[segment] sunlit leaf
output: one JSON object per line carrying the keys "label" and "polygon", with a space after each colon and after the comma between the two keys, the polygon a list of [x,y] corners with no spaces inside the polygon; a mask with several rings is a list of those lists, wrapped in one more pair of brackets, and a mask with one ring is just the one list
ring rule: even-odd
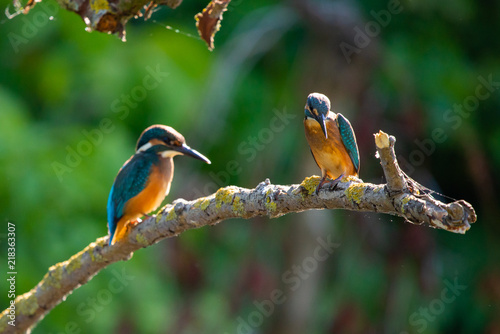
{"label": "sunlit leaf", "polygon": [[210,51],[214,50],[214,37],[216,33],[220,28],[220,23],[222,20],[222,15],[227,9],[230,0],[216,0],[210,2],[207,6],[202,12],[195,15],[196,22],[196,26],[201,37],[207,44]]}

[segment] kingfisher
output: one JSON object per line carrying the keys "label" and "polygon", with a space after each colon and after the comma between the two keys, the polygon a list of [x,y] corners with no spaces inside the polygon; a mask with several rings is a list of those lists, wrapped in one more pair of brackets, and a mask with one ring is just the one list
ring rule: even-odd
{"label": "kingfisher", "polygon": [[305,106],[305,116],[304,121],[305,135],[311,150],[313,156],[322,173],[322,178],[315,191],[317,195],[320,188],[327,182],[327,178],[331,179],[330,184],[330,190],[333,190],[342,178],[349,175],[358,176],[360,164],[359,153],[355,135],[352,127],[349,121],[340,113],[335,113],[330,110],[331,106],[330,101],[327,96],[319,93],[310,93]]}
{"label": "kingfisher", "polygon": [[157,209],[165,197],[169,193],[174,171],[173,157],[180,155],[190,156],[210,164],[210,160],[203,155],[187,145],[183,136],[171,127],[163,125],[152,125],[143,131],[137,142],[135,154],[122,166],[115,179],[109,195],[107,206],[107,213],[109,237],[109,244],[112,245],[126,236],[129,225],[138,222],[140,218]]}

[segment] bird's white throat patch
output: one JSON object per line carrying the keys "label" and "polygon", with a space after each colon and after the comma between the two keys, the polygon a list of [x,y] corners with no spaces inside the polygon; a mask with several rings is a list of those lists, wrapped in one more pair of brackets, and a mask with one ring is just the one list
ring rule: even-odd
{"label": "bird's white throat patch", "polygon": [[136,153],[142,152],[145,151],[151,147],[152,147],[152,144],[149,142],[145,144],[138,149]]}
{"label": "bird's white throat patch", "polygon": [[161,156],[164,158],[170,158],[179,155],[180,155],[184,154],[178,151],[172,150],[167,150],[169,151],[165,151],[161,152]]}
{"label": "bird's white throat patch", "polygon": [[[182,155],[183,153],[173,150],[168,150],[160,153],[161,157],[166,158],[170,158],[178,155]],[[139,148],[136,153],[144,152],[153,146],[150,142],[148,142]]]}

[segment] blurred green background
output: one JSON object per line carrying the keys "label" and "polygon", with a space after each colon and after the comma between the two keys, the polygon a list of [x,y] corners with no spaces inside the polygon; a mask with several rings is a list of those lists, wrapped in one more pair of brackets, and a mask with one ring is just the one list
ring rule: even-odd
{"label": "blurred green background", "polygon": [[[112,182],[123,162],[133,154],[135,142],[143,129],[155,122],[172,126],[185,136],[188,144],[213,160],[211,166],[183,157],[176,158],[175,178],[166,203],[178,198],[193,199],[227,185],[254,187],[266,178],[277,184],[299,183],[308,175],[319,174],[303,134],[303,108],[308,93],[316,91],[329,95],[334,109],[349,118],[356,132],[361,158],[361,177],[365,182],[383,183],[383,174],[375,154],[373,134],[380,129],[397,137],[396,150],[404,170],[423,185],[452,197],[469,201],[477,210],[478,220],[464,236],[408,224],[398,217],[343,211],[311,211],[275,219],[229,220],[209,228],[192,230],[136,253],[130,261],[113,264],[74,292],[42,320],[33,333],[500,333],[500,251],[498,194],[500,162],[500,94],[496,82],[500,82],[500,3],[496,1],[393,1],[294,1],[232,0],[211,53],[197,36],[193,16],[206,5],[205,1],[187,1],[175,10],[160,8],[149,21],[132,20],[127,28],[127,43],[111,35],[87,31],[78,15],[57,8],[52,0],[43,0],[27,15],[0,19],[0,209],[4,226],[0,234],[2,268],[6,268],[6,222],[17,224],[17,294],[22,294],[36,285],[51,265],[66,259],[106,233],[106,201]],[[310,261],[320,243],[317,237],[335,242],[335,250],[325,261]],[[1,292],[1,309],[8,306],[7,293]],[[278,303],[271,303],[277,289],[283,293]],[[4,9],[10,1],[1,0]]]}

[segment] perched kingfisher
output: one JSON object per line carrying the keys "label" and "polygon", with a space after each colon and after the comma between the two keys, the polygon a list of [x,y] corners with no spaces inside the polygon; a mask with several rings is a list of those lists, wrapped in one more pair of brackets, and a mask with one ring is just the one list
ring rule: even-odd
{"label": "perched kingfisher", "polygon": [[112,245],[126,236],[129,223],[135,223],[140,217],[145,216],[158,208],[169,191],[174,171],[173,157],[177,155],[187,155],[210,164],[210,160],[195,150],[186,145],[184,137],[171,127],[163,125],[152,125],[143,131],[137,142],[135,154],[123,165],[115,179],[109,195],[107,206],[107,212],[109,236],[109,244]]}
{"label": "perched kingfisher", "polygon": [[325,183],[327,178],[331,179],[330,190],[334,189],[342,177],[350,175],[358,176],[360,164],[358,147],[353,129],[349,121],[341,114],[330,111],[330,100],[325,95],[318,93],[312,93],[308,96],[305,108],[305,117],[304,122],[305,134],[313,156],[322,173],[322,178],[316,189],[316,194],[318,194],[319,190]]}

